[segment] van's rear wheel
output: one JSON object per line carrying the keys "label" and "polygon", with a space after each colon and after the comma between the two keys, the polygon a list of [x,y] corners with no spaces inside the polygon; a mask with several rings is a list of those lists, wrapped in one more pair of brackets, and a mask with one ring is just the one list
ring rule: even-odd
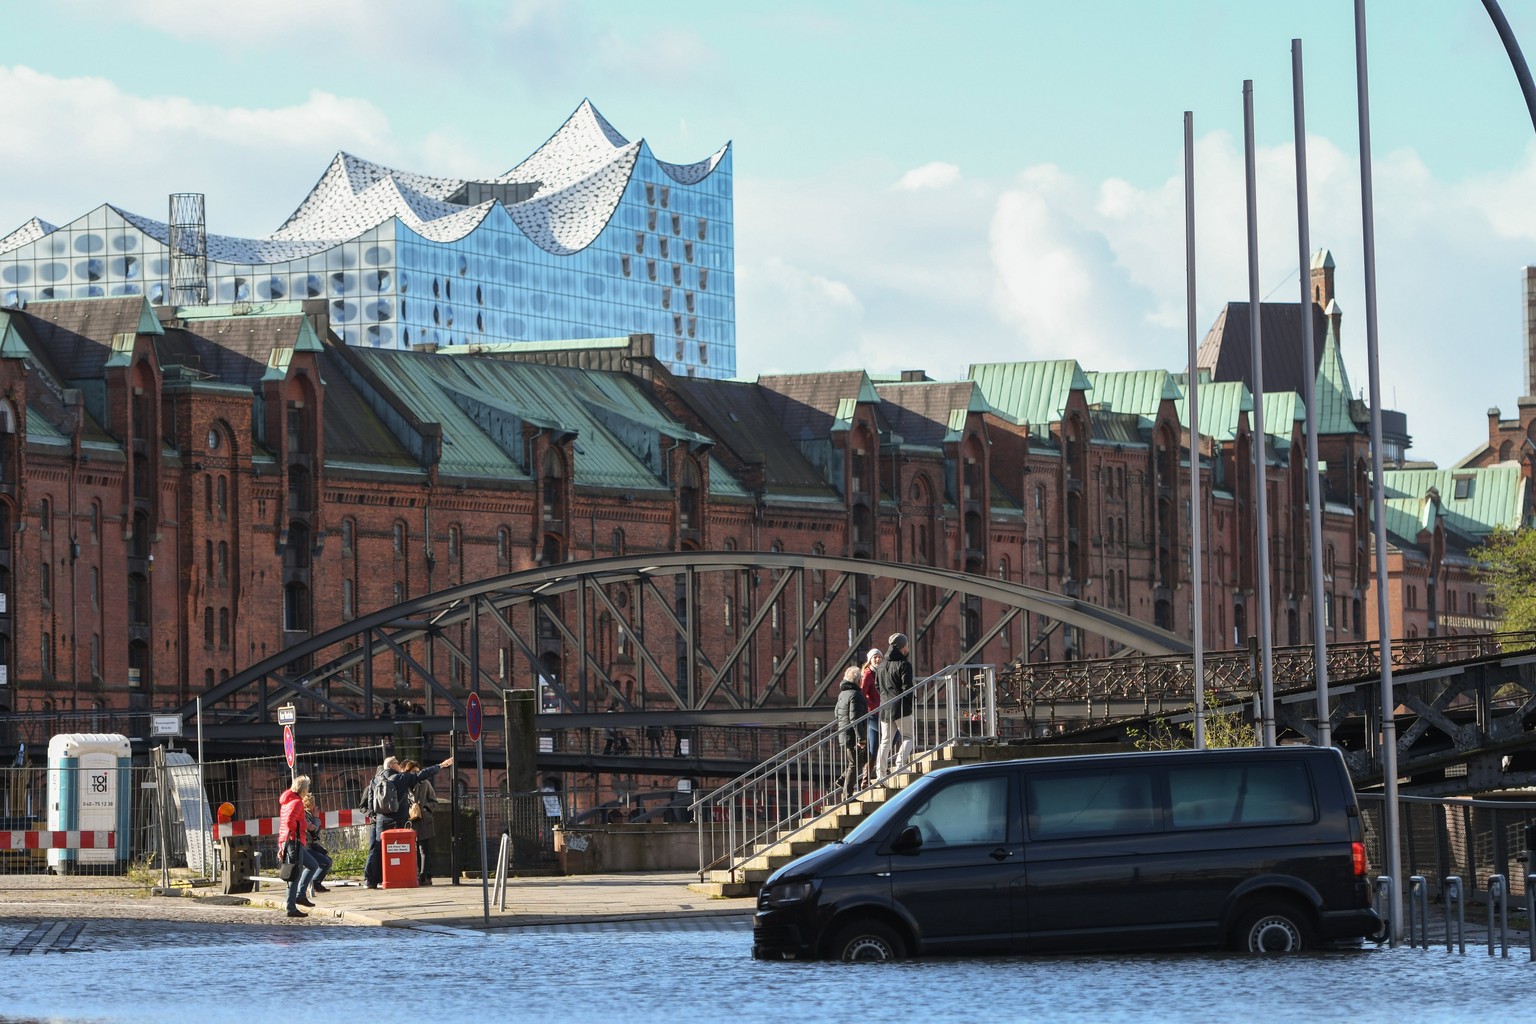
{"label": "van's rear wheel", "polygon": [[1238,950],[1254,954],[1297,953],[1312,947],[1313,941],[1310,925],[1298,908],[1284,903],[1268,903],[1255,906],[1243,915],[1234,932],[1234,944]]}
{"label": "van's rear wheel", "polygon": [[905,944],[895,930],[883,923],[875,920],[861,920],[840,929],[830,948],[832,958],[843,961],[890,961],[904,958],[906,954]]}

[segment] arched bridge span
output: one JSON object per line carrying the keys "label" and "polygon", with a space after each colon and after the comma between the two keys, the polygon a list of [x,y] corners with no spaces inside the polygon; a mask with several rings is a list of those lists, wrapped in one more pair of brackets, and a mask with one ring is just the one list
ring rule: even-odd
{"label": "arched bridge span", "polygon": [[1025,653],[1031,636],[1024,613],[1036,615],[1036,637],[1059,625],[1096,634],[1145,654],[1186,653],[1188,641],[1155,626],[1082,600],[1002,580],[941,569],[821,555],[727,552],[683,552],[626,556],[549,566],[466,583],[367,614],[295,644],[203,693],[203,711],[217,722],[267,722],[275,705],[297,699],[310,719],[369,720],[392,701],[422,702],[427,715],[461,714],[474,670],[481,690],[539,685],[545,710],[579,714],[603,711],[732,711],[760,721],[763,713],[824,703],[848,663],[892,632],[907,632],[920,666],[1011,659]]}

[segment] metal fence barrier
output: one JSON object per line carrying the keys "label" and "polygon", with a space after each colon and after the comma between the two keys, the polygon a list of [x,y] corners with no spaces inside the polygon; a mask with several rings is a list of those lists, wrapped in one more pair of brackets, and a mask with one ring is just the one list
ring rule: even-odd
{"label": "metal fence barrier", "polygon": [[[1536,801],[1493,800],[1453,797],[1439,798],[1399,795],[1399,846],[1404,875],[1424,875],[1433,888],[1453,874],[1464,881],[1464,897],[1471,902],[1486,897],[1490,876],[1499,875],[1520,887],[1508,895],[1523,896],[1527,871],[1535,866],[1527,849],[1526,825],[1536,821]],[[1378,793],[1361,793],[1359,799],[1369,862],[1381,866],[1388,862],[1383,841],[1384,797]],[[1428,893],[1430,899],[1444,899],[1443,889]]]}

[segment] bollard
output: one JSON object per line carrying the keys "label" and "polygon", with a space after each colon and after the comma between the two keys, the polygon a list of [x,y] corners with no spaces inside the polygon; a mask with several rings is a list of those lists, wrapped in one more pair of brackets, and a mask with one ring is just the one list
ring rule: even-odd
{"label": "bollard", "polygon": [[1376,879],[1374,891],[1374,901],[1378,912],[1387,924],[1386,931],[1388,947],[1395,947],[1397,939],[1397,922],[1392,919],[1392,914],[1394,883],[1391,876],[1383,875]]}
{"label": "bollard", "polygon": [[1427,950],[1429,946],[1427,898],[1427,881],[1423,875],[1414,875],[1409,877],[1409,886],[1407,912],[1408,918],[1408,937],[1410,948],[1421,945]]}
{"label": "bollard", "polygon": [[1507,886],[1505,876],[1497,873],[1488,877],[1489,934],[1489,955],[1493,957],[1495,946],[1495,921],[1499,926],[1499,941],[1502,947],[1502,956],[1509,957],[1508,939],[1508,927]]}
{"label": "bollard", "polygon": [[[1461,877],[1452,875],[1445,878],[1444,888],[1447,952],[1453,952],[1453,943],[1459,944],[1459,952],[1464,955],[1466,951],[1465,930],[1465,894]],[[1455,908],[1455,919],[1451,915],[1453,903]]]}
{"label": "bollard", "polygon": [[1527,926],[1531,961],[1536,961],[1536,873],[1531,873],[1526,875],[1526,894]]}

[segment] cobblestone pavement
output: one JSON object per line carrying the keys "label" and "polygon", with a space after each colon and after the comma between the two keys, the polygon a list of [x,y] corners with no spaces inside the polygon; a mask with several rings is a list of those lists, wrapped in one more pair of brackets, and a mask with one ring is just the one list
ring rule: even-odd
{"label": "cobblestone pavement", "polygon": [[157,896],[127,880],[116,877],[100,879],[45,875],[0,875],[0,920],[15,922],[46,920],[80,920],[165,921],[192,924],[229,925],[256,925],[281,928],[331,926],[347,923],[333,916],[316,916],[289,920],[280,908],[258,905],[240,896],[224,896],[213,888],[187,891],[206,892],[204,896]]}

